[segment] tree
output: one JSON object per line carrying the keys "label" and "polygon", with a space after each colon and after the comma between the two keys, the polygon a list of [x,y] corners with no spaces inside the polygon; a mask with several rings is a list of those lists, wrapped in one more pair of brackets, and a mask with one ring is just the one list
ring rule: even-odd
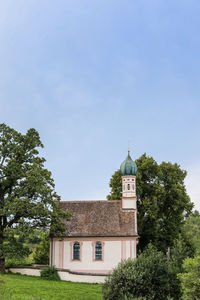
{"label": "tree", "polygon": [[117,200],[121,199],[122,195],[122,181],[121,174],[120,170],[119,170],[115,172],[112,176],[110,180],[110,184],[109,185],[111,188],[111,192],[107,197],[108,200]]}
{"label": "tree", "polygon": [[5,253],[3,245],[11,233],[13,228],[23,231],[30,228],[51,228],[58,236],[63,234],[65,230],[64,224],[61,220],[69,217],[69,214],[62,211],[59,207],[58,202],[60,198],[54,190],[54,183],[50,172],[44,167],[45,159],[40,157],[38,148],[43,148],[38,132],[34,129],[30,129],[24,135],[4,124],[0,124],[0,272],[5,272]]}
{"label": "tree", "polygon": [[35,262],[35,263],[40,264],[48,264],[49,260],[49,250],[50,244],[49,237],[47,233],[43,233],[42,236],[42,238],[40,244],[36,246],[33,252],[33,258]]}
{"label": "tree", "polygon": [[[178,164],[175,164],[163,162],[159,164],[151,157],[149,157],[144,153],[136,162],[138,168],[137,179],[137,198],[138,218],[139,246],[140,249],[144,249],[149,242],[151,242],[160,250],[165,251],[174,244],[173,242],[178,236],[186,215],[189,215],[193,206],[188,195],[187,196],[184,180],[186,176],[186,171],[182,170]],[[121,199],[122,188],[120,170],[118,170],[112,175],[110,182],[111,192],[106,199],[113,200]]]}
{"label": "tree", "polygon": [[9,233],[7,229],[6,241],[4,241],[3,246],[3,252],[4,250],[6,260],[21,260],[28,256],[31,252],[28,246],[22,243],[18,238],[12,231],[12,228],[9,235]]}
{"label": "tree", "polygon": [[188,237],[184,235],[184,231],[180,233],[178,239],[175,240],[172,248],[169,254],[169,265],[170,285],[170,296],[174,299],[181,299],[181,284],[179,279],[177,276],[178,274],[183,272],[183,261],[188,257],[193,257],[195,252],[195,250],[193,246],[193,244],[190,239],[186,238]]}
{"label": "tree", "polygon": [[169,294],[169,286],[168,269],[166,256],[161,252],[157,251],[152,245],[148,245],[148,247],[138,256],[137,260],[133,260],[129,259],[122,262],[114,270],[112,274],[107,278],[103,287],[103,294],[105,300],[138,299],[155,300],[159,299],[162,300],[166,300]]}
{"label": "tree", "polygon": [[195,300],[200,299],[200,256],[196,256],[195,258],[187,258],[184,260],[183,267],[183,273],[179,274],[178,273],[178,277],[181,281],[182,294],[183,293],[182,299],[187,300]]}
{"label": "tree", "polygon": [[182,230],[184,234],[193,246],[195,250],[195,256],[196,256],[200,255],[200,217],[197,211],[195,211],[192,215],[187,218],[183,227],[183,230]]}

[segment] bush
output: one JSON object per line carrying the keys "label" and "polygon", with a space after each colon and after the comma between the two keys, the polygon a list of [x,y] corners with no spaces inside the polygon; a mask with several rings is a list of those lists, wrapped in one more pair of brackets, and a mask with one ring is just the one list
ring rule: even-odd
{"label": "bush", "polygon": [[103,294],[105,300],[118,300],[131,299],[162,300],[166,300],[169,295],[169,281],[167,261],[165,255],[161,252],[157,251],[152,245],[149,245],[143,253],[139,255],[137,259],[133,260],[129,259],[120,263],[117,268],[114,269],[113,274],[109,275],[105,282],[103,286]]}
{"label": "bush", "polygon": [[49,280],[56,280],[56,281],[60,280],[60,277],[55,267],[56,266],[49,266],[45,267],[42,271],[41,269],[40,276],[43,278]]}

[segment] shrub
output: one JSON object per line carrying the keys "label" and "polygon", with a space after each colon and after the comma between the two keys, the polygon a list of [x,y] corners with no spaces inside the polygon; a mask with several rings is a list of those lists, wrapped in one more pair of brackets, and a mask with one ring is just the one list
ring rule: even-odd
{"label": "shrub", "polygon": [[43,278],[49,280],[56,280],[56,281],[60,280],[60,277],[55,267],[56,266],[46,266],[42,271],[41,269],[40,276]]}
{"label": "shrub", "polygon": [[152,245],[149,245],[143,253],[139,255],[137,259],[133,260],[129,259],[120,263],[117,268],[114,269],[113,274],[109,275],[109,276],[103,286],[103,294],[105,300],[139,299],[154,300],[167,300],[169,293],[169,281],[167,261],[165,255],[161,252],[157,251]]}

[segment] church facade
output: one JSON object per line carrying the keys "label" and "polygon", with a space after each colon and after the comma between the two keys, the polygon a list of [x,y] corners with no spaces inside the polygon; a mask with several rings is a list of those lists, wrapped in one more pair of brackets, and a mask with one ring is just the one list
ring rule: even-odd
{"label": "church facade", "polygon": [[120,167],[122,178],[122,200],[80,201],[61,201],[59,204],[63,210],[71,213],[71,219],[65,223],[67,234],[61,242],[55,235],[51,238],[50,247],[50,265],[55,265],[58,269],[87,274],[107,274],[123,260],[130,258],[136,258],[136,247],[138,238],[137,227],[137,209],[136,186],[136,181],[137,167],[135,163],[131,158],[129,151],[127,157]]}

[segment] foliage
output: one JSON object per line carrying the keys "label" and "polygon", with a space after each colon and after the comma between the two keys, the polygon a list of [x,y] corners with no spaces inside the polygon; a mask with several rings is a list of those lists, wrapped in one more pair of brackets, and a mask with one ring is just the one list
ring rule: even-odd
{"label": "foliage", "polygon": [[30,250],[28,246],[19,241],[19,240],[16,236],[10,235],[12,236],[7,236],[7,240],[3,242],[3,250],[5,254],[6,259],[14,259],[18,260],[23,259],[29,255],[30,254]]}
{"label": "foliage", "polygon": [[170,259],[170,278],[171,296],[175,299],[181,299],[181,283],[179,277],[176,275],[183,272],[183,261],[188,257],[193,258],[196,254],[196,256],[200,254],[200,241],[199,243],[200,235],[200,217],[198,212],[194,211],[185,221],[178,238],[174,241],[174,245],[171,250]]}
{"label": "foliage", "polygon": [[195,217],[199,217],[200,215],[200,214],[198,210],[195,210],[190,214]]}
{"label": "foliage", "polygon": [[28,228],[48,228],[51,226],[52,230],[59,235],[63,235],[65,228],[64,223],[60,220],[70,216],[60,209],[57,203],[60,199],[54,190],[54,183],[50,172],[44,167],[45,159],[39,156],[38,148],[43,148],[38,132],[34,129],[29,129],[25,135],[22,134],[4,124],[0,124],[0,272],[5,272],[5,252],[3,246],[9,234],[9,237],[13,228],[23,231]]}
{"label": "foliage", "polygon": [[163,253],[156,250],[152,245],[148,245],[148,247],[140,254],[136,260],[129,259],[120,263],[116,269],[115,267],[113,274],[109,276],[104,285],[103,286],[103,294],[105,300],[121,300],[126,298],[136,298],[143,297],[148,300],[152,299],[166,300],[168,296],[169,292],[169,286],[168,269],[166,257]]}
{"label": "foliage", "polygon": [[6,259],[5,264],[6,268],[8,268],[14,266],[29,266],[33,264],[33,260],[30,256],[25,258],[19,259]]}
{"label": "foliage", "polygon": [[11,274],[2,274],[0,277],[0,300],[17,300],[21,299],[38,300],[58,300],[62,299],[69,300],[102,300],[101,285],[96,284],[78,283],[62,281],[50,281],[41,279],[40,277]]}
{"label": "foliage", "polygon": [[32,245],[39,244],[41,242],[41,238],[43,233],[43,230],[40,230],[36,228],[30,228],[25,232],[20,231],[16,234],[18,234],[18,241],[19,241],[26,244],[27,245]]}
{"label": "foliage", "polygon": [[[186,171],[182,170],[178,164],[175,164],[163,162],[159,164],[151,157],[149,157],[144,153],[136,162],[138,168],[137,179],[137,196],[138,218],[138,230],[140,238],[139,248],[143,250],[150,241],[159,249],[166,252],[167,248],[173,246],[173,242],[178,236],[184,221],[185,216],[190,214],[193,204],[191,203],[184,184],[184,180],[186,176]],[[118,170],[112,175],[110,182],[111,191],[107,198],[111,200],[121,199],[122,188],[120,171]]]}
{"label": "foliage", "polygon": [[109,185],[111,189],[111,192],[107,197],[108,200],[116,200],[121,199],[122,195],[122,180],[120,170],[117,171],[112,175]]}
{"label": "foliage", "polygon": [[195,253],[196,256],[200,255],[200,216],[196,210],[191,216],[187,218],[184,225],[182,230],[184,235],[185,235],[192,245],[194,249]]}
{"label": "foliage", "polygon": [[179,237],[174,242],[173,248],[171,249],[171,253],[169,253],[170,263],[169,262],[170,284],[170,294],[173,299],[180,299],[181,297],[181,290],[180,281],[177,277],[177,274],[183,272],[183,268],[182,265],[185,258],[194,256],[194,250],[193,246],[187,238],[183,234],[179,234]]}
{"label": "foliage", "polygon": [[51,280],[55,280],[56,281],[60,280],[60,277],[56,268],[54,267],[56,266],[46,266],[45,268],[41,270],[40,274],[43,279]]}
{"label": "foliage", "polygon": [[183,235],[179,234],[178,240],[177,238],[174,242],[174,243],[173,247],[171,251],[170,263],[171,263],[173,269],[178,273],[182,272],[183,270],[182,264],[184,259],[188,257],[193,257],[194,255],[194,250],[191,244],[186,239],[185,240]]}
{"label": "foliage", "polygon": [[182,299],[187,300],[195,300],[200,299],[200,256],[196,256],[195,258],[187,258],[184,260],[183,267],[183,273],[179,274],[178,277],[180,279],[181,283],[182,292],[183,294]]}
{"label": "foliage", "polygon": [[40,264],[48,264],[49,262],[49,246],[50,248],[49,235],[47,233],[43,233],[40,244],[36,246],[33,252],[33,258],[35,263]]}

